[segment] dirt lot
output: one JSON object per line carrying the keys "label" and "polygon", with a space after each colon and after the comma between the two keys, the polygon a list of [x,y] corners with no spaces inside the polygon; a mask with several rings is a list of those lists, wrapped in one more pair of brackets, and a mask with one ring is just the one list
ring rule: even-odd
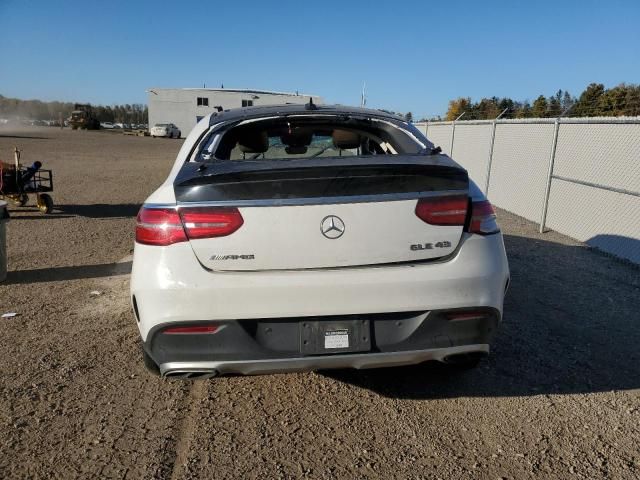
{"label": "dirt lot", "polygon": [[639,478],[640,468],[640,269],[596,252],[553,232],[540,236],[531,222],[499,211],[512,271],[512,286],[505,305],[505,321],[489,358],[475,371],[456,374],[438,365],[371,371],[345,371],[253,377],[232,377],[200,382],[165,381],[145,373],[137,346],[138,333],[127,300],[134,217],[141,202],[164,178],[182,141],[130,137],[104,132],[78,132],[33,128],[19,132],[0,130],[0,158],[10,161],[13,144],[22,148],[24,161],[40,160],[55,171],[55,214],[43,217],[33,208],[11,209],[8,239],[10,273],[0,288],[0,313],[15,311],[19,316],[0,320],[0,478],[303,478]]}

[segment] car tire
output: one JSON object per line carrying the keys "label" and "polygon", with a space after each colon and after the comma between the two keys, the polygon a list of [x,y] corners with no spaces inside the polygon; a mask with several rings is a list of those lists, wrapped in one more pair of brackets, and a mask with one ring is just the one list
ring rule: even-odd
{"label": "car tire", "polygon": [[146,369],[151,373],[157,376],[160,376],[160,371],[158,366],[155,362],[144,349],[141,345],[141,350],[143,358],[143,363]]}

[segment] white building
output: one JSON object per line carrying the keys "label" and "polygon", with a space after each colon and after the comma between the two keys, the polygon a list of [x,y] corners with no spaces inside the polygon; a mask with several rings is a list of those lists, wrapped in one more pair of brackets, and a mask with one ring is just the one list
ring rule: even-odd
{"label": "white building", "polygon": [[265,91],[259,90],[195,88],[150,88],[148,92],[149,127],[159,123],[173,123],[180,129],[183,137],[187,135],[200,119],[212,112],[229,109],[261,105],[285,104],[289,103],[298,104],[308,103],[310,96],[316,104],[322,103],[321,97],[314,95]]}

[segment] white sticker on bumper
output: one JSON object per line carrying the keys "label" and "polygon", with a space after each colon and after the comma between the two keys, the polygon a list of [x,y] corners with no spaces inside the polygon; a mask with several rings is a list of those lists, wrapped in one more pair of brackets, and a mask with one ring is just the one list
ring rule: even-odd
{"label": "white sticker on bumper", "polygon": [[328,349],[339,348],[349,348],[349,341],[348,330],[337,330],[335,331],[329,331],[325,332],[324,348]]}

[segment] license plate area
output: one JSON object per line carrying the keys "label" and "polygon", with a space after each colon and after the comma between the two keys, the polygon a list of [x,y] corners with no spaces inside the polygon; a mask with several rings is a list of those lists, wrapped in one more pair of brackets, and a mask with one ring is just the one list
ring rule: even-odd
{"label": "license plate area", "polygon": [[368,351],[371,349],[370,326],[369,320],[359,319],[352,320],[332,320],[302,321],[300,327],[300,353],[309,355]]}

